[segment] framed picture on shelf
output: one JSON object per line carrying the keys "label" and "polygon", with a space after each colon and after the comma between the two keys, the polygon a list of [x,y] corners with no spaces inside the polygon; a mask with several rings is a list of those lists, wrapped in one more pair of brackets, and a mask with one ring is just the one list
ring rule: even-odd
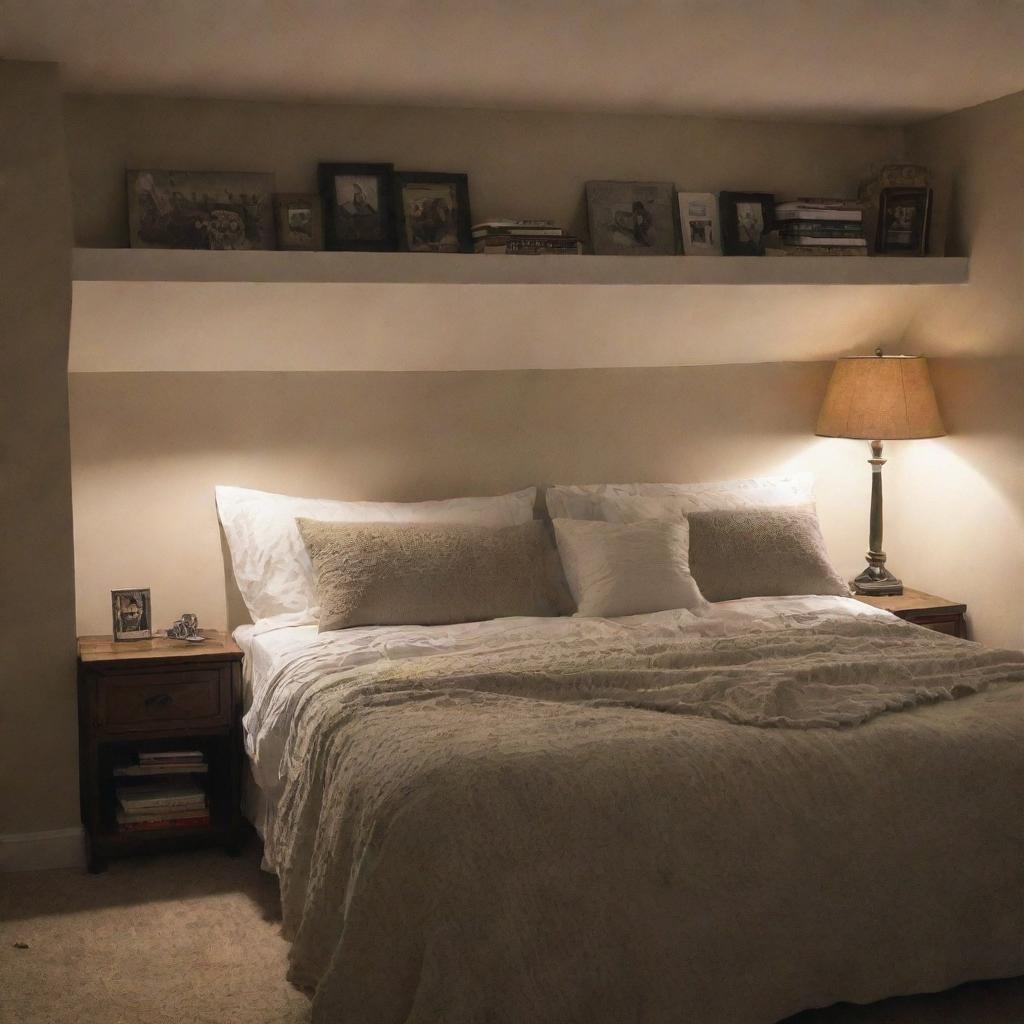
{"label": "framed picture on shelf", "polygon": [[126,175],[130,245],[134,248],[205,249],[214,250],[259,250],[275,248],[273,208],[272,200],[274,179],[272,174],[257,173],[127,170]]}
{"label": "framed picture on shelf", "polygon": [[678,193],[678,203],[683,252],[687,255],[722,256],[718,205],[716,197],[711,193]]}
{"label": "framed picture on shelf", "polygon": [[931,209],[931,189],[926,187],[893,187],[880,190],[875,252],[883,254],[926,255]]}
{"label": "framed picture on shelf", "polygon": [[672,183],[642,182],[591,181],[586,184],[586,199],[591,240],[594,253],[600,255],[672,255],[678,253],[677,234],[678,211],[675,201],[675,189]]}
{"label": "framed picture on shelf", "polygon": [[393,211],[394,172],[392,164],[370,163],[321,163],[318,168],[319,188],[326,205],[325,235],[328,249],[348,251],[392,251],[396,248]]}
{"label": "framed picture on shelf", "polygon": [[130,641],[151,639],[153,635],[150,590],[146,589],[117,590],[111,591],[113,630],[113,640],[118,641]]}
{"label": "framed picture on shelf", "polygon": [[765,235],[773,229],[774,211],[774,198],[772,194],[724,191],[719,194],[719,205],[723,253],[728,255],[762,256],[765,250]]}
{"label": "framed picture on shelf", "polygon": [[279,250],[298,251],[318,251],[323,249],[323,202],[319,195],[311,193],[279,193],[274,195],[274,207],[277,242]]}
{"label": "framed picture on shelf", "polygon": [[473,246],[467,175],[424,172],[397,172],[395,176],[396,198],[395,202],[398,245],[401,250],[412,252],[473,252]]}

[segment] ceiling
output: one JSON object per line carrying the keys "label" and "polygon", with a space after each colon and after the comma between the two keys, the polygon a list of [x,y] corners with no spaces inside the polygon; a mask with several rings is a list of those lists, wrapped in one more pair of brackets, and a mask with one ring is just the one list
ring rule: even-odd
{"label": "ceiling", "polygon": [[1024,0],[535,0],[0,0],[0,57],[57,61],[68,91],[414,105],[662,113],[902,123],[944,113],[1024,89]]}

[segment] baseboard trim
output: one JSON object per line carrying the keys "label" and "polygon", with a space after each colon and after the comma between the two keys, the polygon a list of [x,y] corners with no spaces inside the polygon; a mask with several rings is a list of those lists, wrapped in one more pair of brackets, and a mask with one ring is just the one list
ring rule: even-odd
{"label": "baseboard trim", "polygon": [[5,872],[83,867],[85,863],[84,836],[81,826],[41,832],[14,834],[0,834],[0,872]]}

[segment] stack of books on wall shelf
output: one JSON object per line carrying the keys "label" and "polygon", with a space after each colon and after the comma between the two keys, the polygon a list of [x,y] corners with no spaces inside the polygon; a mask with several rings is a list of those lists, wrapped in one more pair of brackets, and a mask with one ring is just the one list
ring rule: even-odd
{"label": "stack of books on wall shelf", "polygon": [[472,226],[475,253],[510,255],[578,255],[582,253],[582,246],[579,240],[549,220],[491,220]]}
{"label": "stack of books on wall shelf", "polygon": [[780,244],[778,249],[768,250],[774,255],[828,256],[867,256],[867,244],[863,227],[863,212],[856,200],[823,198],[802,198],[775,205],[775,217],[779,231]]}
{"label": "stack of books on wall shelf", "polygon": [[133,763],[117,765],[114,769],[113,774],[120,777],[204,773],[209,770],[201,751],[186,750],[179,751],[139,752],[134,756]]}
{"label": "stack of books on wall shelf", "polygon": [[120,831],[136,831],[209,826],[210,819],[205,790],[192,779],[184,782],[165,779],[158,782],[142,784],[121,783],[116,786],[117,810],[116,818]]}

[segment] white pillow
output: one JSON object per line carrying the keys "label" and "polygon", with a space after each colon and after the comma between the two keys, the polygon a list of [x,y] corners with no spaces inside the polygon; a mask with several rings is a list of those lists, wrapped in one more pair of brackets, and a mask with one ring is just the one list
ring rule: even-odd
{"label": "white pillow", "polygon": [[219,486],[215,488],[219,516],[228,542],[235,579],[253,621],[274,619],[281,624],[298,625],[318,622],[319,612],[313,569],[296,524],[296,518],[335,522],[359,522],[443,523],[502,527],[522,524],[533,520],[536,487],[494,497],[472,497],[412,503],[351,501],[294,497],[235,487]]}
{"label": "white pillow", "polygon": [[577,605],[577,616],[617,617],[679,608],[700,609],[707,605],[688,569],[688,522],[648,521],[625,524],[589,520],[555,519],[554,524],[558,548],[566,578]]}
{"label": "white pillow", "polygon": [[[655,483],[647,484],[554,485],[548,488],[545,495],[548,512],[551,518],[602,520],[608,519],[608,509],[615,507],[614,501],[621,498],[641,498],[684,499],[681,506],[691,511],[709,511],[725,508],[800,505],[812,500],[813,476],[808,472],[785,477],[770,477],[706,483],[678,484]],[[660,506],[662,510],[655,518],[663,517],[666,506]]]}

